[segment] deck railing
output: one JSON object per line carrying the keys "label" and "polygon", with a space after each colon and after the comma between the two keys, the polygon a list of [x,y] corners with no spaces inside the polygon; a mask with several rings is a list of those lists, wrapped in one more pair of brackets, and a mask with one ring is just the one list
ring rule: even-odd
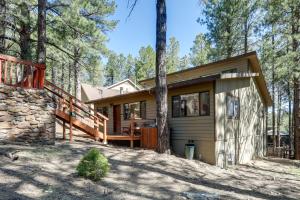
{"label": "deck railing", "polygon": [[11,56],[0,54],[0,84],[4,84],[12,86],[26,88],[43,89],[44,86],[45,72],[46,67],[45,64],[39,64],[28,61],[22,60]]}

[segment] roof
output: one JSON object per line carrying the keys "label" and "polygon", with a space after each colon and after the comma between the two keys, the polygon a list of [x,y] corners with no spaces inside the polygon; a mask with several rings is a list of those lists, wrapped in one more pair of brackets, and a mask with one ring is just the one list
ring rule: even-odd
{"label": "roof", "polygon": [[108,89],[104,87],[94,87],[88,84],[81,84],[81,87],[83,94],[84,92],[88,99],[88,101],[101,98],[112,96],[118,95],[120,92],[119,90],[109,89]]}
{"label": "roof", "polygon": [[[254,73],[258,73],[260,75],[258,76],[255,74],[248,75],[242,77],[253,77],[257,83],[258,88],[261,93],[265,103],[268,107],[272,105],[272,99],[267,88],[266,82],[264,77],[262,71],[257,55],[258,54],[254,51],[248,53],[232,57],[214,62],[194,67],[179,71],[167,74],[167,77],[171,76],[178,75],[184,72],[191,71],[201,68],[202,70],[206,70],[208,68],[220,65],[221,64],[230,62],[242,59],[248,59],[253,67]],[[140,81],[139,83],[142,84],[145,82],[154,80],[154,78],[151,78]],[[243,76],[238,76],[241,77]]]}
{"label": "roof", "polygon": [[125,82],[128,82],[129,83],[138,90],[142,89],[139,87],[139,86],[129,79],[124,79],[126,80],[121,81],[107,87],[107,89],[110,89],[119,85]]}
{"label": "roof", "polygon": [[81,87],[82,91],[86,96],[88,100],[89,101],[97,99],[104,98],[112,96],[115,96],[120,94],[120,90],[118,89],[112,89],[115,87],[123,83],[127,82],[131,85],[137,90],[140,90],[140,88],[129,79],[124,79],[126,80],[121,81],[109,86],[105,87],[98,86],[96,87],[93,86],[88,84],[81,84]]}
{"label": "roof", "polygon": [[[172,89],[189,86],[200,83],[209,82],[213,81],[221,77],[219,76],[221,75],[217,74],[215,75],[202,77],[194,79],[184,81],[175,83],[168,84],[168,89]],[[93,103],[95,102],[100,103],[106,101],[111,101],[113,100],[122,98],[127,97],[127,98],[130,97],[137,95],[144,94],[154,94],[155,92],[155,87],[147,89],[145,89],[133,92],[130,92],[125,94],[121,94],[114,96],[102,98],[97,99],[86,102],[87,103]]]}

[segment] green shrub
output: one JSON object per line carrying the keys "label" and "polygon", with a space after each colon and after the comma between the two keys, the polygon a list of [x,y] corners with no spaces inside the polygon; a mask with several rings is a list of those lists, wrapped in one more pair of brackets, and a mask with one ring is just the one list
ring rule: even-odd
{"label": "green shrub", "polygon": [[109,166],[107,158],[98,150],[96,148],[92,148],[81,160],[76,169],[79,175],[92,180],[94,181],[98,181],[99,180],[106,175],[109,170]]}

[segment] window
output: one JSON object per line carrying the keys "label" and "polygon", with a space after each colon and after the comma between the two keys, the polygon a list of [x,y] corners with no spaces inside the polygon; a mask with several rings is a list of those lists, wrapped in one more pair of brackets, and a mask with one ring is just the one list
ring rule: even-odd
{"label": "window", "polygon": [[146,119],[146,101],[140,101],[142,102],[127,103],[123,105],[124,110],[123,114],[124,116],[124,120],[129,120],[131,117],[138,118]]}
{"label": "window", "polygon": [[239,98],[238,97],[230,96],[232,95],[227,95],[227,117],[230,119],[237,119],[239,118],[240,106]]}
{"label": "window", "polygon": [[97,112],[101,113],[102,114],[107,117],[108,117],[108,107],[99,107],[101,108],[97,108]]}
{"label": "window", "polygon": [[172,98],[172,116],[175,117],[183,117],[200,116],[209,115],[210,111],[209,98],[209,92],[202,92],[200,93],[195,93],[182,95],[174,96]]}
{"label": "window", "polygon": [[210,115],[210,103],[209,92],[201,92],[200,95],[200,115],[202,116],[206,116]]}

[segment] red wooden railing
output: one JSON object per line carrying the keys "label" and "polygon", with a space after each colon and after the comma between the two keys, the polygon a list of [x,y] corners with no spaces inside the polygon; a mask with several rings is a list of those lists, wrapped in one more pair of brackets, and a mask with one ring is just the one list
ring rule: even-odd
{"label": "red wooden railing", "polygon": [[12,86],[27,88],[42,89],[44,88],[45,71],[46,67],[45,64],[39,64],[28,61],[22,60],[11,56],[0,54],[0,84],[4,84]]}
{"label": "red wooden railing", "polygon": [[[69,120],[68,120],[70,131],[70,141],[72,141],[73,132],[72,132],[73,120],[76,119],[80,121],[84,124],[90,127],[94,128],[93,134],[95,140],[102,139],[104,143],[107,143],[107,124],[108,118],[100,113],[97,112],[93,109],[87,105],[82,102],[74,96],[68,93],[45,79],[45,86],[44,88],[50,92],[55,95],[57,102],[57,111],[61,111],[64,113],[69,115]],[[63,139],[67,138],[66,137],[66,130],[65,121],[63,121]],[[89,131],[90,129],[88,127],[83,131]]]}

